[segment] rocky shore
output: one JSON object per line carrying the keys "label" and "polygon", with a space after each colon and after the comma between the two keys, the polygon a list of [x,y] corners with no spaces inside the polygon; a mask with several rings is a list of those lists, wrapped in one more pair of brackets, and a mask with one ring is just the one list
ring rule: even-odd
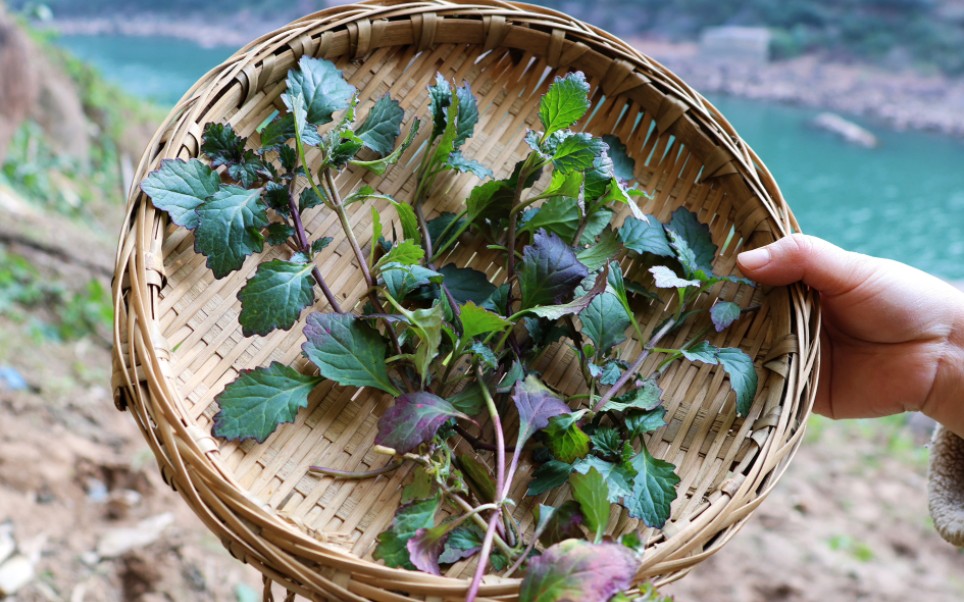
{"label": "rocky shore", "polygon": [[[666,66],[702,93],[715,93],[829,110],[846,115],[866,118],[891,128],[929,131],[964,138],[964,80],[906,70],[896,71],[868,65],[838,62],[814,55],[757,65],[751,64],[724,63],[701,56],[697,45],[642,38],[630,41],[643,52]],[[293,15],[277,15],[272,19],[246,14],[242,11],[219,20],[194,16],[171,21],[169,16],[150,15],[58,20],[51,26],[60,33],[82,35],[115,34],[134,36],[160,35],[187,39],[204,46],[242,46],[262,34],[286,23]]]}
{"label": "rocky shore", "polygon": [[810,56],[758,65],[720,63],[701,56],[696,44],[671,44],[654,40],[634,40],[636,47],[673,71],[699,92],[723,94],[746,98],[824,109],[850,116],[858,116],[900,130],[921,130],[964,138],[964,80],[909,71],[894,71],[869,65],[835,62],[824,57]]}

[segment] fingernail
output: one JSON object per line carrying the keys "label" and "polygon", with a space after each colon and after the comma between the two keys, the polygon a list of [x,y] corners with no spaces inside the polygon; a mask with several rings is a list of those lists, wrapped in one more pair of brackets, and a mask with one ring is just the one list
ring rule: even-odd
{"label": "fingernail", "polygon": [[758,248],[752,250],[743,252],[738,255],[738,262],[741,267],[752,270],[760,269],[769,263],[771,258],[770,251],[766,248]]}

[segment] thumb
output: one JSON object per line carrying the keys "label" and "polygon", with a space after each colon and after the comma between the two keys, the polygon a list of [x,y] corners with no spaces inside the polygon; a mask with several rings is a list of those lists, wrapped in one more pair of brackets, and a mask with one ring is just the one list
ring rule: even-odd
{"label": "thumb", "polygon": [[770,285],[784,285],[800,281],[826,295],[837,295],[852,289],[872,275],[873,266],[866,256],[844,250],[819,238],[800,234],[792,234],[769,245],[741,253],[737,256],[737,263],[744,275],[760,283]]}

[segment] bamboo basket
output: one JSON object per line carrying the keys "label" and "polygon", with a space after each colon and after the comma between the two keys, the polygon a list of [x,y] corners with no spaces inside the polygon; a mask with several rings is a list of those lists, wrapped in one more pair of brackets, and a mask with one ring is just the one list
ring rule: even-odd
{"label": "bamboo basket", "polygon": [[[696,212],[722,250],[715,267],[718,273],[735,273],[736,252],[766,244],[799,228],[770,173],[715,108],[665,68],[613,36],[552,10],[494,0],[429,0],[405,3],[378,0],[326,10],[300,19],[247,45],[188,91],[156,133],[137,170],[118,249],[113,295],[116,310],[113,384],[118,408],[130,411],[154,452],[163,476],[235,557],[256,567],[265,575],[265,599],[272,599],[271,582],[281,584],[290,594],[320,600],[457,600],[463,598],[474,567],[458,563],[443,577],[388,568],[370,558],[375,538],[391,522],[407,470],[361,482],[338,481],[308,473],[311,463],[359,471],[383,465],[385,458],[371,452],[377,419],[392,401],[383,394],[322,384],[293,424],[283,425],[263,444],[226,442],[211,436],[214,396],[243,369],[278,361],[300,367],[301,325],[263,337],[243,338],[238,323],[237,290],[254,271],[255,260],[230,277],[216,281],[192,247],[192,233],[168,224],[136,185],[164,159],[197,157],[204,123],[231,122],[240,135],[258,137],[254,129],[281,104],[285,74],[305,54],[334,61],[365,99],[389,93],[403,104],[407,117],[427,114],[427,90],[437,71],[451,80],[470,82],[479,100],[481,121],[465,152],[505,175],[524,154],[522,132],[537,123],[538,99],[555,76],[581,69],[594,89],[594,109],[580,127],[595,134],[617,133],[636,162],[637,181],[655,197],[641,208],[663,220],[680,205]],[[661,584],[677,579],[728,541],[772,488],[797,449],[815,390],[819,318],[811,292],[799,287],[765,289],[727,284],[713,293],[761,308],[712,342],[742,348],[754,358],[761,385],[747,418],[737,417],[732,393],[720,370],[685,364],[664,375],[668,426],[653,434],[648,446],[655,456],[675,463],[682,478],[670,521],[663,530],[647,529],[624,519],[614,521],[621,532],[638,529],[646,547],[638,577]],[[318,259],[331,287],[348,308],[366,292],[348,248],[337,248]],[[400,197],[413,193],[412,168],[401,164],[380,178],[349,170],[339,182],[350,187],[363,178],[383,193]],[[469,174],[450,177],[433,203],[437,213],[457,207],[479,181]],[[520,580],[489,576],[481,588],[481,600],[516,600]],[[546,382],[565,388],[573,355],[562,346],[545,364]],[[499,277],[482,250],[460,246],[451,259]],[[316,235],[339,226],[333,215],[309,214],[306,227]],[[368,207],[351,215],[366,245]],[[386,225],[397,218],[389,206],[379,206]]]}

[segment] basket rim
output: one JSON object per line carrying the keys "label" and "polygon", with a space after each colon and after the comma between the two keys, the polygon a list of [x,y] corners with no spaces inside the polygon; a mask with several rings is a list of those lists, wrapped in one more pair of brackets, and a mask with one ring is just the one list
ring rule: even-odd
{"label": "basket rim", "polygon": [[[149,441],[166,480],[178,489],[213,532],[222,534],[231,529],[251,531],[243,520],[263,531],[267,526],[278,531],[270,539],[291,538],[287,549],[302,548],[306,558],[341,571],[390,581],[421,595],[443,595],[465,588],[465,580],[390,568],[355,556],[330,543],[310,537],[302,527],[285,522],[255,499],[249,498],[239,482],[210,459],[218,444],[201,428],[176,420],[157,424],[158,413],[148,410],[153,396],[177,399],[180,394],[159,367],[170,359],[157,324],[149,319],[165,277],[160,241],[164,235],[152,208],[137,187],[136,177],[128,198],[127,217],[118,248],[113,296],[115,307],[113,384],[118,405],[136,408],[135,419]],[[741,177],[753,197],[773,199],[777,207],[766,206],[763,218],[781,236],[800,230],[769,171],[715,107],[659,63],[606,32],[548,8],[496,0],[371,0],[359,4],[336,6],[306,16],[249,43],[197,81],[182,98],[157,130],[136,171],[143,175],[150,164],[182,154],[183,144],[171,145],[165,138],[173,124],[188,121],[205,109],[205,91],[224,82],[242,82],[251,94],[258,83],[246,60],[267,45],[282,44],[277,35],[285,30],[284,43],[308,28],[336,31],[366,20],[434,15],[455,19],[470,10],[473,15],[509,27],[542,27],[579,37],[580,43],[615,56],[614,63],[665,78],[649,80],[674,101],[667,104],[665,119],[668,132],[682,119],[694,121],[702,134],[718,143],[716,156],[710,157],[711,177]],[[772,436],[765,439],[756,457],[766,460],[765,487],[728,517],[723,506],[718,514],[700,517],[708,524],[728,522],[718,544],[727,542],[779,479],[802,440],[803,422],[812,404],[817,367],[819,315],[813,294],[799,286],[789,289],[788,295],[805,310],[792,326],[798,334],[797,351],[802,356],[791,376],[803,402],[792,426],[788,416],[775,417],[791,435],[778,443]],[[320,582],[345,599],[361,599],[336,577],[305,574],[309,567],[295,567],[281,559],[280,565],[294,569],[292,576],[275,573],[260,558],[277,560],[278,550],[235,540],[224,543],[233,554],[262,568],[266,575],[306,595],[301,582]],[[190,486],[191,477],[208,481],[226,497],[219,503],[242,518],[234,525],[225,525],[223,517],[206,508],[211,505]],[[664,575],[677,578],[718,549],[718,545],[683,559],[661,559],[658,550],[650,557]],[[488,578],[481,592],[486,596],[513,596],[520,579]],[[732,500],[742,499],[759,484],[748,478],[724,492]],[[354,50],[365,49],[364,34],[355,32]],[[207,473],[189,475],[188,465],[206,467]],[[497,25],[489,27],[487,37],[496,40],[501,34]],[[433,39],[419,42],[432,46]]]}

